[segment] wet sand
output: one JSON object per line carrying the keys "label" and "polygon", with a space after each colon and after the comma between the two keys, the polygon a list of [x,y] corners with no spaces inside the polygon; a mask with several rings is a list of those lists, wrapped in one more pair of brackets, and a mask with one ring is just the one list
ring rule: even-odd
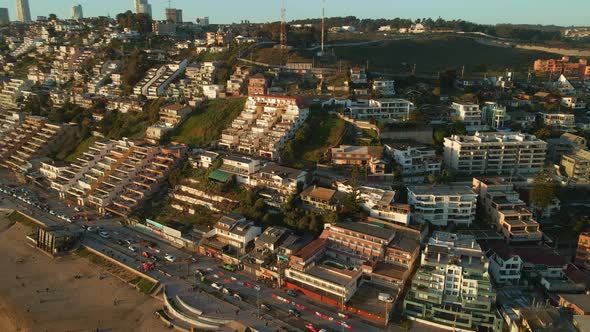
{"label": "wet sand", "polygon": [[[0,215],[0,311],[0,331],[6,332],[17,331],[96,331],[97,328],[106,331],[170,331],[155,317],[154,312],[162,307],[162,302],[141,293],[82,258],[75,255],[53,259],[27,244],[26,235],[31,231],[28,227],[18,224],[12,225]],[[75,279],[76,274],[83,277]],[[113,304],[116,298],[119,304]]]}

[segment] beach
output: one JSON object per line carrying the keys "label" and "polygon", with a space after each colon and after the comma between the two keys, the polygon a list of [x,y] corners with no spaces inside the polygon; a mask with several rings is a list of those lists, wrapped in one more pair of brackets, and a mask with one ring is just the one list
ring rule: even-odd
{"label": "beach", "polygon": [[109,331],[168,331],[153,313],[162,307],[162,301],[143,294],[84,259],[73,254],[55,259],[51,258],[28,244],[26,238],[31,229],[18,223],[13,225],[0,215],[0,265],[2,269],[0,276],[0,330],[8,332],[13,331],[94,331],[100,330]]}

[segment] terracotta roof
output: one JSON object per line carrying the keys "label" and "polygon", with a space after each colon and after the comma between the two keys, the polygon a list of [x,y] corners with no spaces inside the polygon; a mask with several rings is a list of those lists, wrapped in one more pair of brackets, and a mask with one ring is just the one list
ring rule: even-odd
{"label": "terracotta roof", "polygon": [[304,247],[302,248],[295,254],[293,256],[299,257],[304,260],[306,260],[311,257],[318,251],[324,247],[325,247],[327,240],[325,239],[321,239],[321,238],[313,241]]}
{"label": "terracotta roof", "polygon": [[331,189],[320,187],[318,187],[312,186],[303,191],[301,195],[304,196],[309,196],[318,199],[326,201],[328,201],[332,199],[336,192],[336,191]]}

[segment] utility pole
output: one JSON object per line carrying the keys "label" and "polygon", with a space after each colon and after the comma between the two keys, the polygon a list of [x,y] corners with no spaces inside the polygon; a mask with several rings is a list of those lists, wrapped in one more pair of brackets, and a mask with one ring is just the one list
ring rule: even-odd
{"label": "utility pole", "polygon": [[281,13],[281,25],[280,40],[280,44],[282,48],[286,47],[287,42],[286,29],[286,13],[285,0],[282,0]]}
{"label": "utility pole", "polygon": [[462,66],[461,78],[463,79],[464,78],[465,70],[465,65]]}
{"label": "utility pole", "polygon": [[322,17],[321,36],[321,53],[322,57],[324,55],[325,37],[325,10],[326,0],[322,0]]}

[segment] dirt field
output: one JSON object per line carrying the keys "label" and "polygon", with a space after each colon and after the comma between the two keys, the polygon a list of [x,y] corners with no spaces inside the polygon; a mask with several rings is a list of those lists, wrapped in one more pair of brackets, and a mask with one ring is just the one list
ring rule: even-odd
{"label": "dirt field", "polygon": [[[27,227],[17,224],[11,226],[0,214],[0,265],[2,269],[0,276],[0,331],[94,331],[169,331],[154,315],[154,311],[163,306],[160,301],[144,295],[81,258],[74,255],[54,260],[26,244],[25,236],[30,231]],[[75,275],[81,275],[82,279],[76,279]],[[114,298],[119,302],[115,307]]]}

